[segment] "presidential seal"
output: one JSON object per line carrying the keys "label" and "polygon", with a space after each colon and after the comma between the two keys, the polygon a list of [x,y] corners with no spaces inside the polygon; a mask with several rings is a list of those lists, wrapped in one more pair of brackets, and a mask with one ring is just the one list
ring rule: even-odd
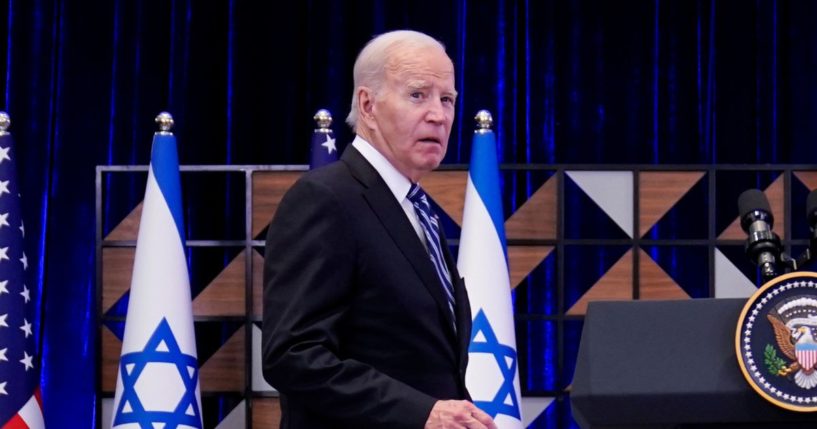
{"label": "presidential seal", "polygon": [[795,272],[778,277],[766,283],[748,300],[739,317],[735,341],[738,360],[742,373],[753,389],[766,399],[776,405],[793,411],[806,412],[817,411],[817,332],[817,273],[807,272]]}

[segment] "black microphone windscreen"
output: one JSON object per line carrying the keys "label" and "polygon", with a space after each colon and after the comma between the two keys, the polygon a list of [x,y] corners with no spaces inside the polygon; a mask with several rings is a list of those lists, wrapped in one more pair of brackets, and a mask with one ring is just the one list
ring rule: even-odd
{"label": "black microphone windscreen", "polygon": [[771,209],[768,201],[764,193],[757,189],[750,189],[745,191],[739,196],[738,203],[739,211],[741,219],[742,219],[748,214],[754,211],[764,211],[769,214],[771,214]]}
{"label": "black microphone windscreen", "polygon": [[806,214],[809,225],[813,228],[817,227],[817,190],[813,190],[808,194],[806,202]]}

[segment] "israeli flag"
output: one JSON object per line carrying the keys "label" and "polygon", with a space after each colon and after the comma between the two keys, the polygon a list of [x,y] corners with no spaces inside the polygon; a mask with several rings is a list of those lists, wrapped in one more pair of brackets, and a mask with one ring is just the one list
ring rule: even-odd
{"label": "israeli flag", "polygon": [[130,294],[116,388],[111,426],[115,428],[202,428],[202,419],[197,358],[188,270],[186,261],[179,168],[175,138],[170,132],[164,131],[154,135],[150,166],[139,228]]}
{"label": "israeli flag", "polygon": [[520,404],[521,399],[510,284],[496,148],[494,133],[487,127],[476,131],[473,138],[472,155],[465,196],[464,211],[457,266],[465,281],[470,300],[473,322],[469,351],[469,363],[466,374],[466,383],[475,405],[490,415],[500,429],[523,428]]}

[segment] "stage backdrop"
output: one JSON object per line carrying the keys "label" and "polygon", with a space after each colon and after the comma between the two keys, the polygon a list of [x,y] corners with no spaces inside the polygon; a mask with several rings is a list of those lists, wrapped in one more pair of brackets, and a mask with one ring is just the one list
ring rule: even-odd
{"label": "stage backdrop", "polygon": [[[696,214],[715,197],[711,166],[797,163],[805,168],[817,160],[814,143],[817,132],[817,5],[810,2],[740,1],[492,1],[353,1],[254,2],[6,0],[0,6],[2,108],[10,113],[16,143],[30,257],[42,306],[40,329],[46,419],[49,427],[92,427],[96,418],[98,298],[95,280],[94,213],[94,166],[148,164],[154,116],[163,109],[175,115],[180,163],[223,165],[306,164],[314,111],[325,107],[335,114],[335,129],[341,149],[352,136],[342,124],[351,94],[351,69],[357,50],[377,32],[410,27],[433,34],[446,45],[457,69],[458,115],[445,163],[458,165],[469,160],[473,114],[482,107],[493,111],[502,164],[544,167],[540,170],[504,176],[506,218],[564,166],[633,171],[628,166],[686,165],[685,171],[706,173],[703,182],[687,177],[691,197],[659,219],[657,230],[628,232],[660,239],[711,239],[728,229],[736,214],[727,210],[743,187],[773,188],[780,179],[791,227],[787,239],[804,238],[807,230],[799,208],[810,186],[797,173],[783,169],[735,170],[710,217],[702,219]],[[228,181],[210,192],[188,189],[187,226],[189,237],[242,235],[245,222],[233,208],[243,204],[242,183]],[[598,176],[564,173],[565,203],[588,208],[562,226],[567,238],[617,240],[627,233],[591,194]],[[603,276],[625,251],[607,251],[593,245],[566,249],[564,273],[577,273],[586,285]],[[518,318],[562,322],[563,314],[584,292],[578,289],[557,296],[546,292],[516,297]],[[109,178],[101,186],[108,195],[102,223],[112,227],[141,201],[145,181],[136,175],[120,184]],[[537,361],[546,375],[564,369],[556,378],[523,380],[523,391],[535,394],[563,393],[573,370],[563,362],[546,356]],[[700,257],[646,249],[684,283],[683,272]],[[581,323],[578,317],[571,333],[554,340],[558,349],[575,347]],[[569,425],[568,411],[556,412],[546,427]],[[553,272],[546,261],[539,269],[542,286]],[[203,264],[190,254],[191,272]]]}

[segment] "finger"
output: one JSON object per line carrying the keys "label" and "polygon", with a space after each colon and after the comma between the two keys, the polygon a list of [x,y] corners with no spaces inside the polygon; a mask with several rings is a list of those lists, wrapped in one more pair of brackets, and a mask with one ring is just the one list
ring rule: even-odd
{"label": "finger", "polygon": [[488,427],[473,417],[465,426],[466,428],[471,429],[488,429]]}
{"label": "finger", "polygon": [[488,414],[481,410],[477,408],[476,410],[471,413],[473,418],[479,422],[480,424],[489,429],[496,429],[496,426],[492,418]]}

